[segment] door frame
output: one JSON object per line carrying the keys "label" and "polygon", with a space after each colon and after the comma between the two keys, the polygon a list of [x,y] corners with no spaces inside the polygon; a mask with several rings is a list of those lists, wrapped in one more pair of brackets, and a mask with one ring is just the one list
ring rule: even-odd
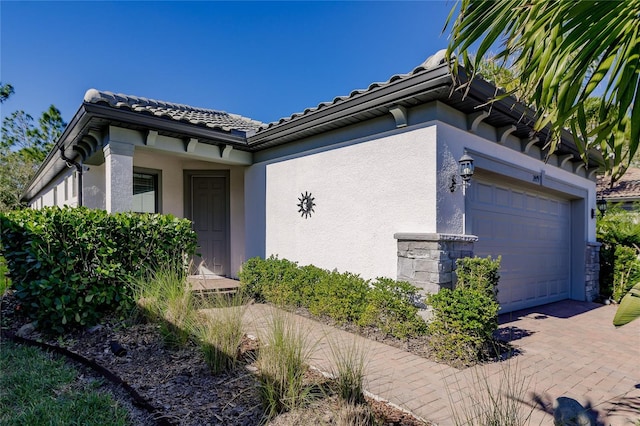
{"label": "door frame", "polygon": [[183,189],[184,199],[184,217],[190,220],[193,220],[192,178],[197,177],[212,177],[224,179],[225,197],[225,209],[226,245],[226,253],[225,276],[231,276],[231,242],[230,211],[230,170],[185,170],[183,172],[184,191]]}

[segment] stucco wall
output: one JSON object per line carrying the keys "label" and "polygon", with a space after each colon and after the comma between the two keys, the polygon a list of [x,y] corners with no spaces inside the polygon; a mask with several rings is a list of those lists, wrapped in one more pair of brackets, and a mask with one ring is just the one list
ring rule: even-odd
{"label": "stucco wall", "polygon": [[[480,122],[476,133],[469,132],[467,116],[441,103],[435,103],[409,112],[411,118],[423,118],[425,122],[363,138],[296,153],[292,147],[290,155],[257,163],[246,170],[245,176],[246,190],[247,256],[268,256],[274,254],[305,264],[311,263],[324,268],[353,271],[366,277],[383,276],[395,277],[397,265],[394,233],[418,233],[465,234],[465,199],[458,173],[458,160],[467,149],[476,159],[476,165],[509,178],[553,192],[572,201],[572,248],[577,253],[582,253],[584,244],[595,239],[595,220],[590,217],[590,206],[595,207],[595,183],[587,177],[587,172],[568,161],[564,163],[554,155],[545,163],[539,148],[533,147],[526,153],[521,152],[522,141],[511,135],[500,143],[496,142],[497,129]],[[311,218],[302,218],[296,205],[304,192],[311,193],[316,204]],[[450,189],[453,176],[458,184],[455,192]],[[577,264],[583,260],[577,254],[571,262]],[[296,146],[305,147],[304,139]]]}
{"label": "stucco wall", "polygon": [[100,165],[94,165],[90,166],[88,171],[83,174],[83,205],[89,208],[98,209],[106,209],[106,197],[105,193],[106,189],[105,178],[105,164]]}
{"label": "stucco wall", "polygon": [[[587,208],[575,213],[580,215],[579,222],[584,223],[584,241],[595,241],[595,220],[590,217],[590,207],[595,208],[596,195],[594,182],[584,176],[585,171],[575,172],[560,168],[536,158],[537,154],[529,155],[496,143],[488,143],[484,138],[441,122],[438,128],[437,136],[438,142],[438,197],[440,201],[448,199],[452,202],[438,202],[438,233],[463,233],[464,198],[461,189],[452,194],[447,188],[452,174],[457,171],[457,161],[463,154],[465,149],[469,150],[472,156],[474,152],[483,155],[495,164],[497,169],[488,171],[500,173],[501,165],[506,170],[510,167],[519,169],[506,176],[516,179],[520,179],[525,183],[539,185],[541,190],[559,191],[566,198],[572,199],[585,198]],[[539,180],[534,180],[535,176],[540,176]]]}
{"label": "stucco wall", "polygon": [[[396,277],[397,267],[395,232],[435,232],[436,136],[435,126],[395,130],[372,138],[360,139],[254,165],[248,169],[246,177],[247,226],[247,254],[267,256],[273,254],[305,264],[312,263],[320,267],[358,273],[367,278],[379,276]],[[312,193],[316,204],[313,215],[305,220],[298,211],[299,199],[304,192]],[[264,238],[264,253],[260,253],[261,238]],[[260,199],[263,190],[266,198]]]}
{"label": "stucco wall", "polygon": [[66,205],[71,206],[77,206],[77,197],[73,195],[73,187],[74,183],[73,176],[73,171],[70,169],[59,175],[49,183],[49,185],[36,197],[31,201],[30,208],[40,208],[48,206],[57,206],[61,207]]}

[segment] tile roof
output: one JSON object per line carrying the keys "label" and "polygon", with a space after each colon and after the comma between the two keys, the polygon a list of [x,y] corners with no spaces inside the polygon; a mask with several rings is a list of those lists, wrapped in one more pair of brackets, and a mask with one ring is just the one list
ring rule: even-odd
{"label": "tile roof", "polygon": [[636,168],[629,168],[620,180],[616,182],[611,189],[603,177],[599,176],[598,178],[597,187],[598,194],[609,200],[640,199],[640,169]]}
{"label": "tile roof", "polygon": [[436,68],[445,63],[445,50],[440,50],[428,58],[421,64],[408,73],[394,75],[384,82],[374,82],[365,89],[353,90],[349,95],[336,97],[332,101],[322,102],[315,107],[308,108],[303,111],[267,124],[238,115],[215,110],[194,107],[187,105],[167,102],[129,95],[91,89],[87,91],[84,98],[85,102],[96,104],[105,104],[111,107],[150,114],[174,120],[226,131],[237,130],[245,132],[247,137],[263,131],[290,122],[300,117],[309,115],[315,112],[387,86],[425,71]]}
{"label": "tile roof", "polygon": [[301,112],[295,113],[288,117],[284,117],[277,121],[269,123],[260,130],[265,130],[310,114],[314,112],[345,101],[374,90],[385,87],[400,80],[403,80],[414,75],[437,67],[441,65],[445,64],[445,51],[444,49],[437,52],[433,55],[429,57],[421,64],[408,73],[404,74],[398,74],[394,75],[384,82],[375,82],[371,84],[365,89],[354,90],[348,95],[335,97],[332,101],[322,102],[315,107],[308,108]]}
{"label": "tile roof", "polygon": [[252,134],[266,125],[264,123],[238,115],[210,109],[198,108],[183,104],[179,104],[122,94],[118,94],[106,91],[101,91],[94,89],[90,89],[85,93],[84,101],[88,103],[107,105],[114,108],[149,114],[156,116],[209,128],[223,130],[229,132],[233,130]]}

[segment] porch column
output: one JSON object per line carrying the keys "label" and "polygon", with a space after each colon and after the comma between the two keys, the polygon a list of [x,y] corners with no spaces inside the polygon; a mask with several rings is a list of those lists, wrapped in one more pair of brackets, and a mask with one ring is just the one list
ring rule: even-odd
{"label": "porch column", "polygon": [[134,145],[118,141],[110,140],[103,148],[105,160],[105,206],[108,213],[131,211],[133,199],[133,163]]}

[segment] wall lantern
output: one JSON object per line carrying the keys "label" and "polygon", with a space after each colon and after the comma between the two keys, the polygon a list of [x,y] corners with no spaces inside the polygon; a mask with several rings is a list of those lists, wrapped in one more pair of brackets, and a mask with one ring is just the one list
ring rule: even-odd
{"label": "wall lantern", "polygon": [[473,158],[465,151],[463,156],[459,159],[459,167],[460,175],[466,185],[470,180],[474,173],[474,166],[473,162],[474,162]]}
{"label": "wall lantern", "polygon": [[[474,159],[465,151],[463,155],[458,161],[459,165],[459,175],[462,180],[463,188],[467,188],[470,184],[469,182],[472,177],[474,173]],[[456,176],[454,175],[451,182],[450,189],[451,193],[455,191],[457,186]]]}

